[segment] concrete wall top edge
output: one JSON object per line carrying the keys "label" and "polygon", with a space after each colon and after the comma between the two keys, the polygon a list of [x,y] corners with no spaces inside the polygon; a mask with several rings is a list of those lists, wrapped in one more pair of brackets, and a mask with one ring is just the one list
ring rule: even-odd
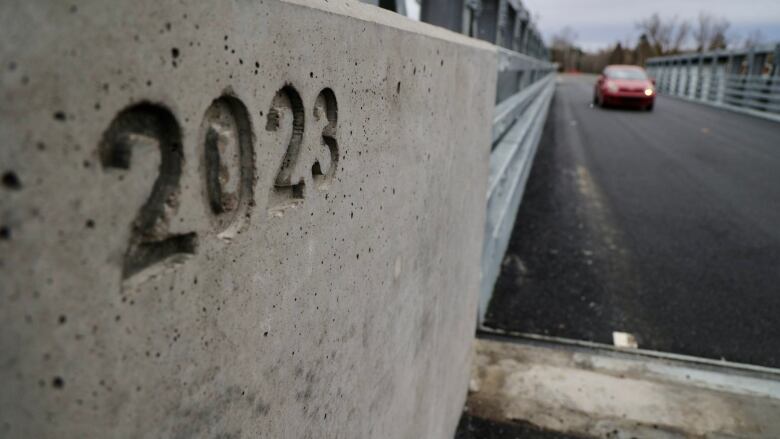
{"label": "concrete wall top edge", "polygon": [[343,15],[366,21],[394,27],[407,32],[412,32],[458,44],[470,46],[489,51],[495,52],[498,47],[487,42],[420,21],[413,20],[393,12],[355,0],[334,0],[330,1],[304,0],[281,0],[288,3],[301,5]]}

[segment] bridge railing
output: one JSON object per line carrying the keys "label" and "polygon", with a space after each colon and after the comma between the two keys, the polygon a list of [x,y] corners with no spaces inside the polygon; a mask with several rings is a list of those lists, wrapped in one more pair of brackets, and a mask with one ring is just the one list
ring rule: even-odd
{"label": "bridge railing", "polygon": [[[421,20],[426,22],[452,30],[537,59],[544,60],[549,59],[549,51],[532,19],[530,11],[525,8],[520,0],[422,0]],[[402,1],[362,0],[369,3],[376,3],[405,15],[406,9],[401,5]]]}
{"label": "bridge railing", "polygon": [[493,117],[492,136],[485,231],[483,245],[478,323],[482,326],[509,240],[547,114],[554,88],[555,65],[549,61],[549,52],[529,13],[520,0],[424,0],[422,4],[422,20],[486,41],[497,46],[496,104]]}
{"label": "bridge railing", "polygon": [[555,65],[549,62],[532,58],[503,49],[499,50],[497,99],[501,97],[502,77],[516,76],[519,90],[496,103],[494,111],[492,133],[492,147],[488,188],[488,201],[482,259],[482,272],[479,307],[479,324],[482,325],[510,238],[515,220],[549,108],[554,89]]}
{"label": "bridge railing", "polygon": [[509,240],[547,114],[554,88],[555,65],[549,61],[549,52],[531,19],[531,15],[519,0],[466,0],[462,8],[430,8],[431,13],[422,18],[438,24],[450,24],[450,28],[470,36],[487,41],[498,46],[496,89],[496,105],[494,109],[485,231],[483,245],[478,324],[482,325]]}
{"label": "bridge railing", "polygon": [[657,88],[660,93],[760,116],[775,120],[780,120],[780,44],[763,46],[745,50],[717,51],[652,58],[647,61],[648,72],[656,79]]}

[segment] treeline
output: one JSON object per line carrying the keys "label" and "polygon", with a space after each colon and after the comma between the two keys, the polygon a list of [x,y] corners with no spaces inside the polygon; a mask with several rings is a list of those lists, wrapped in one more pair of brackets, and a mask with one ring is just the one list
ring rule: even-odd
{"label": "treeline", "polygon": [[596,52],[587,52],[576,46],[577,34],[570,28],[565,28],[553,37],[550,45],[552,60],[558,63],[562,71],[599,72],[608,64],[629,64],[644,65],[647,59],[655,56],[670,55],[688,52],[717,50],[740,46],[751,47],[762,43],[763,37],[759,31],[753,32],[743,39],[727,34],[730,24],[727,19],[702,12],[694,23],[676,18],[664,19],[657,13],[636,23],[636,27],[640,32],[640,36],[634,42],[630,41],[617,42],[612,46]]}

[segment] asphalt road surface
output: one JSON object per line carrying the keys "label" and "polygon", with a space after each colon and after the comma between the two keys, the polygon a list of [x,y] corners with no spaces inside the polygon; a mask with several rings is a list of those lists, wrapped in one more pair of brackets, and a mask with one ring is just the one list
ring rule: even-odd
{"label": "asphalt road surface", "polygon": [[670,98],[658,97],[654,112],[592,108],[592,77],[562,76],[559,83],[494,295],[487,313],[487,325],[510,330],[612,344],[613,330],[635,334],[641,348],[780,368],[780,123],[774,122]]}

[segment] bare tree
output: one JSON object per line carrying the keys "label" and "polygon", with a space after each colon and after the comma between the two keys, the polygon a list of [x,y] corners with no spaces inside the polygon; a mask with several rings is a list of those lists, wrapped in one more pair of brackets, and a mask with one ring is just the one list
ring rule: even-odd
{"label": "bare tree", "polygon": [[[691,30],[691,25],[689,21],[684,20],[679,22],[679,25],[676,26],[676,31],[672,40],[671,44],[667,50],[668,52],[675,53],[679,53],[683,48],[689,37]],[[673,27],[677,22],[677,16],[671,22]]]}
{"label": "bare tree", "polygon": [[751,31],[745,39],[742,46],[746,49],[750,49],[758,46],[764,43],[765,39],[763,33],[760,29],[756,29]]}
{"label": "bare tree", "polygon": [[670,19],[662,19],[658,13],[655,13],[647,18],[638,22],[636,25],[647,38],[650,44],[656,53],[661,54],[676,53],[680,51],[686,43],[689,37],[691,29],[691,23],[684,20],[680,21],[677,16]]}
{"label": "bare tree", "polygon": [[625,55],[623,47],[621,43],[617,42],[610,54],[608,58],[608,64],[625,64]]}
{"label": "bare tree", "polygon": [[693,32],[693,37],[696,43],[697,51],[701,52],[705,51],[712,36],[712,29],[714,18],[711,14],[704,12],[700,12],[698,19],[698,26]]}
{"label": "bare tree", "polygon": [[646,60],[655,54],[653,48],[649,42],[647,36],[644,34],[640,35],[640,36],[634,51],[635,62],[639,65],[645,65]]}
{"label": "bare tree", "polygon": [[551,38],[551,49],[553,57],[553,61],[558,62],[563,71],[572,71],[578,68],[579,59],[582,51],[575,47],[575,42],[578,37],[577,33],[570,27],[566,26]]}
{"label": "bare tree", "polygon": [[729,20],[722,18],[713,23],[712,32],[708,45],[708,50],[718,50],[727,49],[729,42],[726,34],[730,25]]}
{"label": "bare tree", "polygon": [[731,24],[724,18],[718,18],[709,13],[702,11],[698,17],[697,27],[693,31],[693,35],[696,45],[696,50],[700,52],[707,50],[714,50],[726,48],[727,44],[726,32]]}
{"label": "bare tree", "polygon": [[578,36],[576,32],[571,28],[571,27],[567,26],[562,29],[557,34],[553,35],[551,42],[551,47],[563,49],[574,45],[574,43]]}
{"label": "bare tree", "polygon": [[657,53],[663,53],[663,49],[667,46],[670,38],[668,25],[662,21],[658,13],[655,13],[647,18],[638,22],[636,25],[643,33],[647,37],[649,42],[653,47]]}

